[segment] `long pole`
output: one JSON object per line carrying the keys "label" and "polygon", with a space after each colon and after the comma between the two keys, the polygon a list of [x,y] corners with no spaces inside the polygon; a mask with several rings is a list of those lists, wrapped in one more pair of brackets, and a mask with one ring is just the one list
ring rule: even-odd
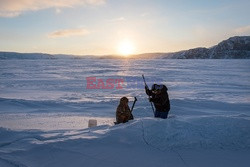
{"label": "long pole", "polygon": [[[146,83],[145,79],[143,74],[142,73],[142,77],[144,81],[144,83],[146,88],[149,89],[147,84]],[[152,102],[150,102],[152,109],[153,113],[155,114],[154,108]],[[148,97],[150,98],[149,94]]]}

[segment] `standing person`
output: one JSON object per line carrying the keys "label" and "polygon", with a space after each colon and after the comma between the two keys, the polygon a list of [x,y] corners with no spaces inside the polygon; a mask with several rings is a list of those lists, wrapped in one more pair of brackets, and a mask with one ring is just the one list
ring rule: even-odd
{"label": "standing person", "polygon": [[120,103],[117,108],[116,113],[116,124],[123,123],[125,123],[129,121],[129,120],[133,120],[134,119],[132,113],[132,112],[129,107],[128,104],[129,101],[127,97],[123,97],[120,99]]}
{"label": "standing person", "polygon": [[153,86],[152,84],[152,89],[150,91],[147,86],[145,86],[145,90],[147,95],[152,97],[149,98],[150,103],[151,102],[153,102],[156,110],[155,111],[154,116],[157,117],[165,119],[169,116],[168,115],[170,108],[170,104],[169,97],[167,92],[168,88],[164,85],[160,85],[154,84]]}

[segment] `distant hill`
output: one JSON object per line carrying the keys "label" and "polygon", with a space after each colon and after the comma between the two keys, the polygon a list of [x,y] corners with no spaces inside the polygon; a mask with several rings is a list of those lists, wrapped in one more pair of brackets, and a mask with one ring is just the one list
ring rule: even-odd
{"label": "distant hill", "polygon": [[53,55],[40,53],[25,53],[9,52],[0,52],[0,59],[53,59],[54,57]]}
{"label": "distant hill", "polygon": [[172,53],[167,53],[162,55],[161,58],[170,59],[221,59],[249,59],[250,57],[250,36],[235,36],[221,42],[219,44],[214,46],[210,48],[205,48],[201,47],[183,51]]}
{"label": "distant hill", "polygon": [[0,52],[0,59],[74,59],[89,58],[93,58],[93,56],[78,56],[74,55],[60,54],[53,54],[37,53],[26,53],[10,52]]}
{"label": "distant hill", "polygon": [[[139,54],[128,57],[134,59],[250,59],[250,36],[235,36],[223,41],[216,45],[210,48],[201,47],[182,51],[170,53],[151,53]],[[0,59],[76,59],[87,58],[110,59],[119,59],[126,58],[117,55],[95,56],[82,56],[58,54],[56,55],[52,54],[36,53],[28,53],[6,52],[0,52]]]}

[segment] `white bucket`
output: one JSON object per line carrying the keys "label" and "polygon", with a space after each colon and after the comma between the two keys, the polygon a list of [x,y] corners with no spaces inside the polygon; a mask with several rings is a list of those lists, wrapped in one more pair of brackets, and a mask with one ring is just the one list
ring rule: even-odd
{"label": "white bucket", "polygon": [[91,128],[89,127],[93,127],[97,126],[97,120],[93,119],[90,119],[88,123],[88,127]]}

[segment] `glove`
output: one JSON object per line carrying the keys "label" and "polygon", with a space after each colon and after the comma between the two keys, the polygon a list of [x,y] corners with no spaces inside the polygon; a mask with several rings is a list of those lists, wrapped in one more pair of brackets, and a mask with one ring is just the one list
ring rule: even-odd
{"label": "glove", "polygon": [[145,90],[146,94],[148,94],[149,96],[150,92],[150,91],[148,87],[146,86],[145,85]]}

